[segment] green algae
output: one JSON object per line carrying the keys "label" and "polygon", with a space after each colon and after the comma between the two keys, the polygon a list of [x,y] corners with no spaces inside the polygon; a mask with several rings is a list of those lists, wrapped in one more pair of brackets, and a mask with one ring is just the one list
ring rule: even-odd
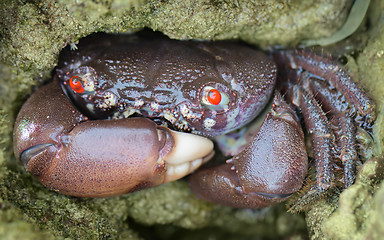
{"label": "green algae", "polygon": [[[352,1],[290,1],[277,1],[273,3],[242,1],[122,1],[81,1],[4,1],[0,2],[0,138],[0,239],[66,238],[71,239],[173,239],[206,239],[211,238],[226,239],[257,238],[278,239],[289,236],[299,239],[305,234],[305,225],[302,216],[286,213],[282,205],[264,210],[238,210],[201,201],[194,197],[185,181],[179,181],[136,193],[112,198],[92,199],[79,199],[57,194],[44,188],[17,164],[12,152],[12,126],[18,109],[34,86],[49,79],[60,50],[68,44],[74,44],[81,38],[97,31],[116,32],[133,32],[146,27],[161,31],[172,38],[181,39],[206,39],[213,40],[238,38],[261,46],[275,45],[292,46],[305,39],[319,38],[330,35],[343,24]],[[340,200],[340,211],[336,210],[337,198],[320,201],[307,215],[307,223],[313,238],[332,237],[337,238],[352,228],[357,236],[363,236],[368,231],[379,236],[380,216],[373,213],[382,209],[383,187],[374,195],[377,186],[371,180],[368,191],[360,181],[347,192],[342,194],[340,199],[358,199],[352,207],[347,200]],[[379,96],[381,79],[373,73],[379,73],[383,52],[381,27],[368,33],[372,35],[366,49],[356,61],[357,72],[362,82],[371,91],[379,105],[379,114],[383,105]],[[339,222],[347,208],[351,224],[340,226]],[[381,119],[375,129],[375,135],[381,146]],[[366,208],[373,220],[364,225],[363,213]],[[361,208],[360,215],[354,216],[356,208]],[[373,170],[360,176],[371,176]],[[366,231],[358,231],[363,224]]]}
{"label": "green algae", "polygon": [[52,239],[56,239],[52,233],[48,231],[42,231],[34,224],[29,222],[25,216],[20,209],[13,208],[6,205],[0,198],[0,204],[1,208],[0,215],[1,222],[0,227],[0,235],[2,239],[24,239],[26,235],[30,239],[45,239],[49,240]]}

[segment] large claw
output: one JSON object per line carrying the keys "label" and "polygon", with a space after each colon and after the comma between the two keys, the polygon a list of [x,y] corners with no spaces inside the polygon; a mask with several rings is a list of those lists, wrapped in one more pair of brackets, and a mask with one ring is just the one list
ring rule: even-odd
{"label": "large claw", "polygon": [[167,128],[158,126],[150,120],[145,118],[120,119],[116,120],[88,120],[79,112],[75,109],[61,90],[57,82],[53,82],[41,88],[29,98],[22,108],[16,121],[14,134],[15,154],[24,164],[27,170],[38,178],[40,182],[49,188],[64,194],[83,197],[96,197],[111,196],[130,192],[157,185],[183,177],[193,171],[213,155],[213,145],[211,141],[205,138],[190,134],[174,132]]}
{"label": "large claw", "polygon": [[272,111],[267,116],[260,128],[258,132],[247,147],[231,160],[227,161],[228,164],[218,166],[211,168],[199,169],[196,173],[192,174],[190,180],[193,191],[202,199],[239,208],[261,208],[286,199],[293,193],[299,190],[302,185],[307,172],[308,159],[304,142],[304,135],[296,116],[292,109],[279,97],[275,97]]}

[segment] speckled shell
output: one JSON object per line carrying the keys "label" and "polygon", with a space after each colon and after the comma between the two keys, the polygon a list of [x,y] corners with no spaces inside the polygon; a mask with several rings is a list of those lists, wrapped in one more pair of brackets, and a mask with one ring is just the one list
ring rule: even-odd
{"label": "speckled shell", "polygon": [[[95,119],[128,117],[134,113],[153,118],[164,118],[180,129],[188,129],[201,135],[212,136],[222,134],[245,125],[259,113],[272,94],[275,82],[276,68],[272,60],[263,53],[243,44],[228,42],[215,42],[181,41],[171,40],[162,36],[151,37],[135,35],[116,35],[98,34],[87,38],[81,41],[77,50],[66,50],[62,55],[56,71],[56,75],[67,94],[78,108],[86,115]],[[229,102],[225,105],[215,106],[204,103],[203,98],[207,87],[215,88],[227,95]],[[68,81],[73,76],[80,76],[87,79],[86,91],[81,94],[75,93],[69,86]]]}

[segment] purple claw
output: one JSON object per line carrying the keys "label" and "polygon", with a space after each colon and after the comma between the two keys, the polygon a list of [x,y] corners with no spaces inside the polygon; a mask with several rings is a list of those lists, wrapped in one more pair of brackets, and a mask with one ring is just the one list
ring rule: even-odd
{"label": "purple claw", "polygon": [[27,170],[38,178],[40,182],[49,188],[64,194],[82,197],[100,197],[117,195],[157,185],[180,178],[192,172],[211,157],[213,152],[213,145],[211,141],[205,138],[190,134],[174,132],[167,128],[158,126],[153,122],[146,118],[116,119],[108,120],[88,120],[84,117],[73,107],[56,82],[53,82],[37,91],[24,105],[20,112],[16,122],[14,139],[16,156],[21,159]]}
{"label": "purple claw", "polygon": [[225,165],[221,165],[211,168],[206,168],[198,171],[191,176],[191,185],[194,192],[202,199],[219,203],[239,208],[261,208],[284,200],[300,189],[307,172],[308,162],[307,155],[304,143],[304,135],[296,116],[292,109],[282,100],[280,96],[275,97],[272,111],[267,116],[259,130],[247,147]]}

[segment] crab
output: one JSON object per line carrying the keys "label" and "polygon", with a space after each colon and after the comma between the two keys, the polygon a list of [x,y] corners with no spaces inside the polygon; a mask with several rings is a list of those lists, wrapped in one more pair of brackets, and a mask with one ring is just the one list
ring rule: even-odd
{"label": "crab", "polygon": [[[229,42],[178,41],[162,37],[150,37],[139,35],[116,35],[98,34],[82,40],[77,50],[66,50],[62,53],[52,82],[40,88],[28,99],[19,112],[15,125],[14,136],[14,148],[16,157],[21,160],[27,170],[48,188],[63,194],[79,197],[106,197],[128,193],[179,179],[189,174],[191,189],[201,199],[239,208],[262,208],[285,200],[301,189],[305,189],[297,206],[304,206],[336,187],[348,188],[354,181],[358,159],[357,128],[370,132],[375,119],[375,105],[369,96],[357,86],[348,73],[328,58],[301,51],[277,51],[269,56],[262,52],[244,44]],[[214,156],[214,145],[223,146],[222,135],[227,142],[236,142],[235,146],[221,148],[224,155],[233,155],[223,164],[199,167]],[[264,121],[256,129],[253,121],[262,111],[267,111]],[[313,181],[308,181],[308,168],[314,167]],[[312,141],[307,155],[306,138]],[[303,187],[305,181],[309,186]]]}

